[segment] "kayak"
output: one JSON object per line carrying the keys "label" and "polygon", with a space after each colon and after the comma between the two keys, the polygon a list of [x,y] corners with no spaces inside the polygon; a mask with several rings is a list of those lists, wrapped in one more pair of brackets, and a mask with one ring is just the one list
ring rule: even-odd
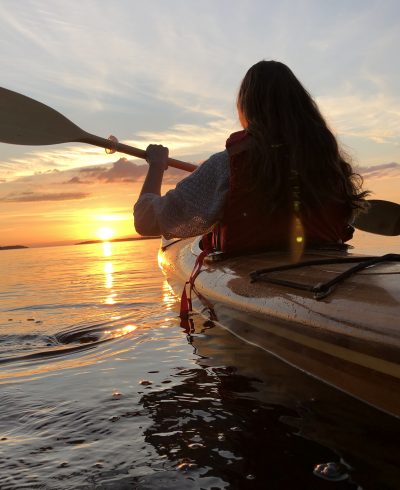
{"label": "kayak", "polygon": [[[206,258],[194,282],[194,288],[191,295],[193,310],[212,320],[238,337],[272,354],[307,373],[389,414],[400,418],[400,256],[392,254],[383,261],[342,250],[307,250],[300,263],[294,267],[288,261],[288,256],[282,253],[274,252],[215,260],[218,256]],[[180,296],[200,254],[200,237],[180,240],[163,241],[158,256],[159,264],[176,295]],[[355,273],[354,266],[360,269]]]}

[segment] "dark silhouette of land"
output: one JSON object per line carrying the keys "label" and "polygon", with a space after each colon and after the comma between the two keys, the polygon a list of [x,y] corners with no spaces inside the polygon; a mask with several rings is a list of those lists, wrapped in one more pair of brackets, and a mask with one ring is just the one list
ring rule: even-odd
{"label": "dark silhouette of land", "polygon": [[5,246],[1,247],[0,245],[0,250],[17,249],[24,249],[29,248],[29,247],[21,245],[11,245],[9,246]]}
{"label": "dark silhouette of land", "polygon": [[[133,241],[144,240],[159,239],[162,237],[160,236],[146,236],[144,237],[134,237],[120,238],[108,240],[91,240],[75,243],[75,245],[91,244],[109,242],[116,242]],[[0,246],[0,251],[2,250],[25,249],[30,248],[30,247],[22,245],[10,245],[6,246]]]}

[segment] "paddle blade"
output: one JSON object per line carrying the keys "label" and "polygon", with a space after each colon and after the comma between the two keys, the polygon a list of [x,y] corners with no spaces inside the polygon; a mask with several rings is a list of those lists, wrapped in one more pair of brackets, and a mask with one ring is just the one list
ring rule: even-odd
{"label": "paddle blade", "polygon": [[357,216],[353,224],[355,228],[371,233],[389,236],[396,236],[400,235],[400,204],[388,201],[380,200],[367,200],[370,206],[366,212]]}
{"label": "paddle blade", "polygon": [[85,132],[61,114],[48,106],[23,95],[4,88],[0,87],[0,142],[21,145],[48,145],[76,141],[83,137]]}

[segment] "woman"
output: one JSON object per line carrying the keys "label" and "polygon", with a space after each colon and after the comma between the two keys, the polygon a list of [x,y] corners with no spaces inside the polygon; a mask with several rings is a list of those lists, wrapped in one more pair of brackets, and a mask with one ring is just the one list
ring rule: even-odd
{"label": "woman", "polygon": [[287,66],[277,61],[261,61],[249,69],[241,84],[237,100],[238,115],[244,130],[231,135],[226,144],[226,150],[212,156],[193,173],[162,197],[160,193],[162,178],[167,165],[168,149],[159,145],[150,145],[146,150],[149,170],[139,198],[134,208],[135,228],[141,234],[183,238],[211,232],[214,247],[228,254],[250,253],[268,249],[288,248],[293,234],[293,227],[297,222],[297,240],[308,246],[327,244],[341,244],[351,239],[353,230],[349,225],[355,211],[363,207],[367,193],[361,190],[361,177],[355,174],[312,98]]}

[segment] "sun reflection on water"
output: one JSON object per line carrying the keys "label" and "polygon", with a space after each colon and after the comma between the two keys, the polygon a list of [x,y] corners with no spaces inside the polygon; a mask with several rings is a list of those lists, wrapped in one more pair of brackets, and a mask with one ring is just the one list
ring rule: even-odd
{"label": "sun reflection on water", "polygon": [[167,310],[171,310],[173,306],[176,302],[176,296],[168,282],[164,279],[162,288],[163,292],[163,301]]}
{"label": "sun reflection on water", "polygon": [[107,330],[103,333],[111,338],[116,338],[124,336],[132,332],[137,329],[137,326],[131,325],[127,325],[127,326],[113,330]]}
{"label": "sun reflection on water", "polygon": [[116,299],[114,298],[118,295],[115,293],[110,293],[106,298],[104,302],[108,305],[114,305],[116,303]]}
{"label": "sun reflection on water", "polygon": [[[113,305],[116,303],[116,299],[117,293],[112,289],[114,281],[113,279],[114,267],[112,261],[103,262],[104,281],[105,279],[104,286],[108,293],[104,299],[104,303],[108,305]],[[103,242],[102,245],[103,257],[112,257],[112,242]]]}
{"label": "sun reflection on water", "polygon": [[111,289],[113,285],[113,266],[112,262],[107,262],[105,263],[104,263],[105,283],[105,288],[107,289]]}
{"label": "sun reflection on water", "polygon": [[111,256],[112,254],[112,246],[111,242],[104,242],[102,243],[103,249],[103,255],[107,257]]}

